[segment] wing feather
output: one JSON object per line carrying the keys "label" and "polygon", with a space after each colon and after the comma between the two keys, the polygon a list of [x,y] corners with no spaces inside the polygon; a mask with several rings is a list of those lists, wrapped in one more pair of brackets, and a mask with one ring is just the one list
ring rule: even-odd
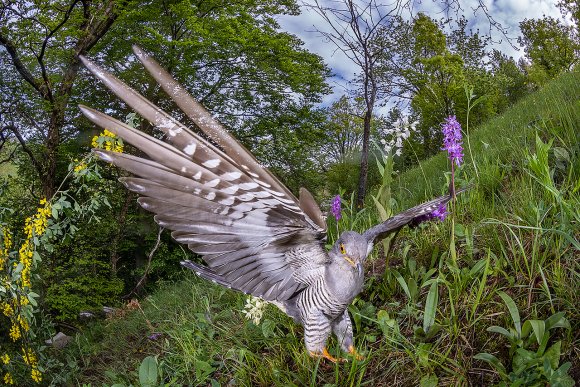
{"label": "wing feather", "polygon": [[[155,221],[171,231],[174,238],[202,256],[207,267],[188,261],[182,262],[183,266],[216,283],[270,300],[285,301],[307,286],[300,273],[303,264],[309,268],[325,266],[328,258],[322,246],[325,230],[324,218],[312,196],[306,191],[301,192],[300,201],[238,142],[196,101],[190,96],[163,70],[140,50],[135,49],[137,55],[151,74],[178,105],[219,147],[213,145],[143,97],[133,89],[86,58],[81,58],[86,67],[120,98],[164,133],[168,143],[141,132],[105,114],[84,106],[80,107],[83,114],[96,124],[111,131],[143,152],[150,159],[119,153],[95,149],[95,153],[101,158],[137,176],[121,178],[122,183],[130,190],[139,193],[138,203],[147,210],[153,212]],[[309,261],[305,258],[297,259],[292,251],[304,245],[314,258]]]}

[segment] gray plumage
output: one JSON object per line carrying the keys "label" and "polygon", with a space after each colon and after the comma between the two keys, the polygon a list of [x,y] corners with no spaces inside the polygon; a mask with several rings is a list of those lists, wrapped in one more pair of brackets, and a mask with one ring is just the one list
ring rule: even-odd
{"label": "gray plumage", "polygon": [[183,266],[216,283],[272,302],[305,327],[305,345],[310,354],[334,360],[324,348],[331,331],[338,337],[343,350],[355,354],[351,322],[346,309],[361,289],[363,284],[363,264],[376,242],[390,233],[431,212],[451,199],[447,195],[403,212],[363,233],[344,232],[329,253],[324,248],[326,225],[322,212],[309,192],[302,188],[298,199],[272,174],[265,168],[200,104],[194,99],[163,69],[138,47],[134,47],[135,54],[148,71],[188,117],[211,139],[211,143],[144,98],[131,88],[87,59],[80,57],[85,66],[113,92],[142,116],[163,132],[168,143],[149,136],[105,114],[81,105],[82,113],[96,124],[114,133],[146,154],[150,159],[98,149],[92,150],[102,159],[139,176],[122,178],[122,182],[129,190],[139,193],[139,205],[155,214],[155,222],[172,231],[174,239],[202,257],[206,266],[184,260]]}

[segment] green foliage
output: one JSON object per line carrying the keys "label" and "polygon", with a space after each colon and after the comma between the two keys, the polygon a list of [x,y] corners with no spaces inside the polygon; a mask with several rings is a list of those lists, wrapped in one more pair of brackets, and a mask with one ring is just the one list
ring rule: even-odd
{"label": "green foliage", "polygon": [[[393,180],[393,155],[389,153],[385,153],[376,143],[377,152],[382,156],[382,161],[377,158],[377,165],[381,179],[381,183],[377,190],[376,195],[370,194],[379,216],[379,221],[383,222],[392,216],[392,209],[394,206],[395,202],[391,195],[391,187]],[[383,252],[386,259],[386,264],[388,267],[388,253],[389,255],[391,245],[397,234],[392,234],[381,241]]]}
{"label": "green foliage", "polygon": [[547,79],[551,79],[558,75],[561,71],[571,70],[572,66],[577,62],[577,58],[576,54],[580,47],[578,42],[573,39],[573,35],[574,27],[565,25],[559,20],[545,15],[542,19],[526,19],[520,23],[520,28],[522,35],[517,41],[524,47],[527,58],[531,61],[533,70],[531,76],[533,81],[538,85],[543,85]]}
{"label": "green foliage", "polygon": [[[526,320],[522,326],[518,309],[513,299],[503,291],[498,292],[508,309],[514,325],[508,329],[498,326],[490,326],[487,331],[499,334],[507,338],[510,344],[511,372],[508,373],[508,367],[504,366],[498,358],[488,353],[480,353],[474,356],[475,359],[482,360],[490,364],[499,374],[502,380],[499,386],[542,385],[548,383],[552,386],[574,386],[574,381],[568,374],[571,363],[560,364],[561,348],[561,341],[557,341],[547,348],[551,334],[550,330],[557,328],[565,328],[569,331],[571,327],[563,312],[556,313],[545,320]],[[530,348],[537,345],[537,349],[535,351]]]}
{"label": "green foliage", "polygon": [[124,289],[124,283],[122,279],[118,278],[111,272],[110,257],[111,251],[106,247],[115,231],[113,227],[96,227],[93,220],[93,227],[87,227],[89,224],[80,224],[80,229],[74,236],[60,243],[54,252],[60,258],[55,266],[43,271],[43,277],[48,285],[45,290],[45,303],[56,319],[62,321],[73,321],[77,320],[81,311],[99,311],[104,306],[116,305],[119,297]]}
{"label": "green foliage", "polygon": [[[325,80],[330,72],[319,56],[307,51],[297,37],[281,30],[276,18],[280,15],[296,15],[300,11],[295,1],[244,0],[233,2],[226,0],[210,0],[193,4],[188,0],[154,0],[142,3],[120,19],[107,36],[95,47],[95,51],[107,59],[104,64],[115,66],[115,72],[120,78],[130,80],[132,84],[141,85],[144,96],[171,112],[175,109],[151,84],[151,80],[142,70],[141,65],[127,58],[132,55],[131,45],[136,44],[152,54],[197,99],[222,121],[231,132],[263,163],[286,178],[293,190],[304,184],[323,185],[315,178],[320,174],[307,154],[315,153],[323,134],[319,131],[320,113],[313,107],[329,89]],[[99,83],[90,81],[83,85],[83,90],[90,90],[97,98],[90,99],[94,108],[104,107],[124,113],[123,108],[116,102],[112,104],[109,95]],[[116,67],[114,63],[127,63]]]}
{"label": "green foliage", "polygon": [[[326,90],[323,80],[328,71],[318,57],[305,51],[296,38],[278,30],[275,14],[298,12],[294,1],[191,2],[154,0],[118,14],[119,22],[95,48],[112,67],[120,67],[121,77],[141,86],[144,94],[171,110],[134,63],[126,61],[130,43],[138,42],[157,57],[200,99],[236,131],[236,135],[295,190],[301,185],[317,189],[320,197],[339,192],[343,195],[343,218],[337,223],[329,219],[329,244],[345,229],[363,231],[390,214],[447,191],[447,160],[442,153],[393,179],[392,169],[403,169],[440,150],[438,124],[444,116],[453,113],[466,125],[468,153],[456,180],[475,185],[456,202],[453,222],[427,224],[403,232],[382,249],[392,252],[389,262],[370,258],[365,269],[368,280],[364,290],[349,309],[356,328],[356,343],[367,358],[333,366],[308,357],[303,348],[301,328],[271,306],[259,327],[243,318],[244,297],[194,278],[165,285],[137,309],[85,329],[59,358],[39,355],[46,366],[45,381],[57,384],[101,383],[191,385],[363,385],[434,385],[438,383],[488,385],[498,382],[568,384],[578,363],[574,338],[554,328],[567,322],[573,332],[577,331],[578,279],[580,162],[578,73],[566,74],[500,117],[479,125],[529,92],[528,81],[540,83],[554,76],[536,60],[529,68],[498,53],[488,68],[481,63],[488,40],[466,30],[466,23],[452,31],[424,15],[400,28],[409,34],[392,35],[399,45],[401,92],[413,100],[413,117],[420,119],[420,132],[405,142],[405,155],[399,159],[377,159],[371,203],[361,212],[354,204],[358,166],[356,141],[359,133],[356,102],[341,100],[335,110],[315,111],[312,106]],[[53,253],[42,256],[42,301],[57,317],[70,323],[82,309],[95,309],[130,291],[141,276],[157,231],[149,216],[135,208],[134,199],[113,182],[120,173],[111,167],[75,171],[78,163],[65,167],[86,149],[89,133],[78,133],[86,123],[63,129],[55,176],[75,175],[74,181],[60,187],[65,194],[54,201],[46,240],[40,242]],[[0,204],[13,210],[5,224],[14,229],[37,204],[38,174],[26,153],[17,150],[14,165],[19,166],[19,176],[13,176]],[[152,290],[159,279],[174,278],[183,252],[164,234],[147,276],[146,290]],[[18,87],[20,80],[7,70],[0,81],[3,107],[18,100],[18,107],[40,122],[45,112],[29,97],[34,89]],[[111,102],[101,87],[84,78],[76,83],[72,97],[123,114],[125,107]],[[515,300],[529,300],[525,309],[500,292],[508,313],[493,300],[499,289],[509,289]],[[27,137],[33,155],[44,155],[41,135]],[[56,50],[50,56],[50,68],[61,69],[67,53]],[[486,326],[500,313],[511,318],[514,327]],[[23,55],[37,79],[43,79],[32,54]],[[50,45],[73,41],[74,35],[57,35]],[[49,2],[47,15],[58,21],[56,3]],[[499,374],[483,371],[477,358],[488,362]],[[67,108],[66,123],[74,122],[78,112]],[[338,156],[330,160],[327,144],[338,147]],[[504,350],[496,332],[507,338],[510,350]],[[151,131],[147,123],[130,119],[144,131]],[[376,137],[385,123],[375,119]],[[75,7],[70,20],[78,23],[80,15]],[[338,344],[332,341],[331,352],[338,351]],[[485,352],[473,357],[474,347]]]}

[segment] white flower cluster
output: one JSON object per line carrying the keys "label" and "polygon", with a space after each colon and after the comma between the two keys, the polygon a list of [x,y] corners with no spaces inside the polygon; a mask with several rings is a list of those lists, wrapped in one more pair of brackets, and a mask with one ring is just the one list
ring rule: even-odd
{"label": "white flower cluster", "polygon": [[403,144],[403,140],[407,139],[410,136],[411,132],[415,130],[418,121],[410,122],[408,117],[402,117],[395,122],[392,127],[386,130],[385,133],[390,139],[389,140],[381,139],[380,141],[384,148],[387,153],[394,153],[395,155],[400,156],[402,152]]}
{"label": "white flower cluster", "polygon": [[259,324],[262,318],[267,302],[259,298],[250,295],[247,299],[246,304],[243,311],[247,319],[251,320],[257,325]]}

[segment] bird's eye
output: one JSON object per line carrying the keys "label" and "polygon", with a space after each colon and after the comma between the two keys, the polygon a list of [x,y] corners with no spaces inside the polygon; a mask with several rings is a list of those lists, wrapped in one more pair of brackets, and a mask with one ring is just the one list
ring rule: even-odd
{"label": "bird's eye", "polygon": [[342,244],[339,245],[340,251],[342,254],[346,254],[346,250],[345,249],[344,244],[340,243]]}

